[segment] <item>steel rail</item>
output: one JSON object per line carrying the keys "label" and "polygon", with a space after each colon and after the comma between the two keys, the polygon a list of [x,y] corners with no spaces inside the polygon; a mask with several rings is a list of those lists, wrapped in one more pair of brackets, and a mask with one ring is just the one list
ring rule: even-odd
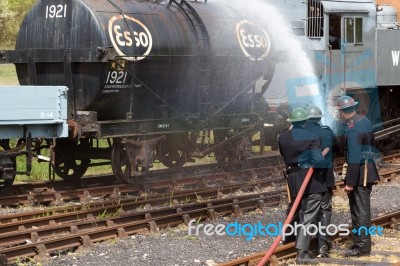
{"label": "steel rail", "polygon": [[[11,206],[19,204],[33,204],[35,203],[56,205],[65,201],[79,200],[86,202],[89,195],[95,197],[112,194],[115,188],[119,189],[120,193],[128,194],[170,189],[179,186],[202,184],[208,182],[215,183],[219,177],[221,182],[231,183],[237,173],[242,173],[246,170],[251,170],[256,171],[261,174],[256,168],[264,168],[267,174],[282,173],[278,171],[280,159],[276,156],[269,156],[265,157],[259,157],[250,159],[246,161],[231,163],[220,163],[211,165],[202,165],[195,167],[185,167],[177,173],[176,169],[165,169],[156,175],[154,173],[138,178],[137,184],[133,185],[123,184],[115,184],[107,187],[87,188],[78,188],[74,187],[67,190],[56,191],[54,188],[38,188],[25,194],[0,197],[0,206]],[[265,167],[274,167],[270,170],[266,169]]]}
{"label": "steel rail", "polygon": [[[177,213],[177,209],[186,210],[194,210],[201,209],[211,204],[214,208],[220,208],[217,206],[229,204],[236,199],[242,201],[251,200],[255,198],[260,201],[264,201],[264,203],[257,202],[259,207],[272,206],[265,202],[265,200],[272,200],[273,207],[278,204],[277,200],[281,201],[281,195],[283,191],[278,191],[273,193],[269,192],[259,193],[255,195],[245,195],[231,198],[221,199],[215,199],[209,200],[203,203],[193,203],[185,205],[176,204],[174,207],[164,207],[161,205],[159,209],[152,210],[144,208],[141,212],[126,206],[115,206],[104,211],[90,210],[91,215],[88,215],[84,218],[76,218],[81,217],[80,213],[77,213],[74,220],[60,223],[55,221],[45,226],[37,228],[32,226],[27,230],[2,231],[0,235],[0,254],[3,248],[9,246],[24,244],[28,241],[36,242],[45,240],[44,239],[62,235],[67,235],[72,232],[76,232],[84,230],[91,230],[110,225],[110,223],[115,224],[122,224],[133,221],[143,222],[150,215],[154,218],[166,215],[172,215]],[[106,219],[101,217],[108,217]]]}
{"label": "steel rail", "polygon": [[[272,263],[277,263],[282,260],[295,257],[297,252],[296,251],[294,242],[284,245],[278,247],[270,261]],[[394,228],[398,224],[400,220],[400,211],[395,212],[380,216],[372,219],[372,225],[384,227],[390,227]],[[249,256],[237,259],[227,262],[218,265],[220,266],[246,266],[255,265],[262,259],[266,252],[267,251],[263,251]],[[347,236],[342,236],[336,235],[331,238],[334,241],[338,241],[343,240],[347,238]]]}
{"label": "steel rail", "polygon": [[[167,193],[171,191],[177,191],[191,187],[203,188],[209,186],[214,186],[220,184],[228,184],[237,183],[243,180],[248,180],[257,176],[271,176],[276,175],[276,167],[272,166],[260,168],[240,170],[233,172],[227,172],[210,175],[196,176],[196,175],[178,180],[171,180],[146,182],[135,184],[123,184],[107,186],[59,191],[53,190],[36,191],[36,192],[23,195],[13,196],[0,198],[0,204],[3,206],[12,206],[18,204],[29,204],[56,205],[75,200],[85,203],[97,197],[109,197],[114,199],[118,198],[122,195],[138,195],[145,191],[150,192]],[[278,176],[277,181],[280,180]]]}
{"label": "steel rail", "polygon": [[[149,201],[167,199],[175,203],[181,199],[188,201],[196,199],[199,200],[222,196],[224,194],[233,193],[239,191],[252,191],[257,192],[263,189],[280,183],[279,180],[272,179],[268,180],[259,179],[252,181],[243,183],[227,185],[223,185],[212,188],[178,191],[171,191],[170,193],[140,196],[122,199],[110,198],[110,200],[98,202],[92,202],[82,205],[83,204],[63,207],[56,207],[49,209],[18,213],[6,215],[0,217],[0,226],[18,221],[24,221],[36,218],[63,213],[64,214],[78,211],[83,209],[92,208],[99,206],[105,207],[115,205],[117,204],[122,205],[133,202],[145,201],[143,205],[146,205],[146,201],[151,202]],[[115,194],[119,194],[116,191]]]}
{"label": "steel rail", "polygon": [[[179,193],[173,193],[155,196],[144,196],[114,201],[96,202],[86,205],[40,210],[6,215],[0,218],[0,234],[14,230],[20,227],[29,228],[33,226],[39,226],[54,223],[73,221],[73,219],[80,219],[92,212],[102,213],[109,212],[113,209],[125,208],[123,210],[134,210],[138,208],[153,208],[158,206],[162,207],[168,205],[186,204],[198,201],[212,199],[217,199],[236,192],[239,190],[245,192],[261,192],[262,189],[271,187],[277,183],[273,180],[259,180],[252,183],[244,183],[224,186],[200,190],[186,191]],[[36,221],[40,221],[39,224],[34,224]],[[28,223],[34,223],[29,227]]]}
{"label": "steel rail", "polygon": [[[93,177],[83,178],[80,183],[74,185],[65,181],[32,183],[24,184],[17,184],[12,187],[13,193],[18,194],[0,197],[0,206],[11,206],[21,204],[36,204],[34,203],[56,205],[68,201],[78,200],[85,204],[91,197],[100,197],[104,195],[129,194],[133,194],[145,191],[167,189],[186,183],[187,184],[191,183],[190,179],[184,179],[185,172],[187,176],[194,175],[194,173],[210,173],[209,168],[210,167],[222,174],[224,169],[231,168],[235,169],[246,168],[246,164],[240,162],[227,168],[228,163],[223,163],[208,165],[203,165],[196,167],[183,167],[186,169],[183,173],[174,169],[169,169],[157,170],[150,174],[138,179],[138,184],[134,185],[119,184],[115,184],[112,175],[106,175],[99,177]],[[269,156],[265,157],[259,157],[251,159],[247,164],[253,166],[277,164],[277,168],[282,167],[282,162],[279,156]],[[394,154],[383,157],[385,162],[390,162],[400,158],[400,154]],[[389,170],[392,172],[381,172],[383,178],[394,178],[397,170]],[[344,164],[344,158],[340,158],[335,161],[339,165],[334,168],[336,172],[341,172],[342,168],[340,164]],[[103,184],[109,185],[108,189],[102,189]],[[179,174],[178,179],[174,180],[173,176]],[[198,183],[197,179],[194,183]]]}
{"label": "steel rail", "polygon": [[[39,256],[42,258],[52,252],[82,246],[86,247],[91,245],[91,243],[119,237],[125,237],[140,232],[175,226],[184,222],[188,223],[191,219],[202,220],[209,218],[214,218],[218,215],[234,214],[238,215],[242,212],[259,208],[265,210],[265,206],[277,206],[281,201],[280,194],[271,196],[271,192],[263,192],[263,193],[240,196],[183,206],[172,207],[120,216],[115,218],[85,221],[78,224],[66,225],[63,230],[68,235],[59,235],[59,232],[55,231],[56,235],[51,239],[41,239],[35,236],[31,237],[32,243],[3,249],[0,250],[1,256],[9,262],[17,258]],[[56,225],[53,230],[58,229]]]}
{"label": "steel rail", "polygon": [[[344,157],[340,157],[340,158],[335,159],[334,163],[336,163],[336,166],[334,166],[334,171],[337,172],[341,172],[342,170],[343,164],[345,163],[345,159]],[[389,163],[395,160],[400,160],[400,153],[396,153],[396,154],[387,155],[382,157],[382,160],[387,163]]]}

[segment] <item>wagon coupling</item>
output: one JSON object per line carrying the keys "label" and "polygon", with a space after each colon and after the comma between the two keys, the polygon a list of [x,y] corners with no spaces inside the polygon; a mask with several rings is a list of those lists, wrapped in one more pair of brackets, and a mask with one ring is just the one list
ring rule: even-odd
{"label": "wagon coupling", "polygon": [[106,55],[107,57],[108,51],[106,48],[102,47],[97,47],[98,55],[97,57],[100,59],[105,57]]}

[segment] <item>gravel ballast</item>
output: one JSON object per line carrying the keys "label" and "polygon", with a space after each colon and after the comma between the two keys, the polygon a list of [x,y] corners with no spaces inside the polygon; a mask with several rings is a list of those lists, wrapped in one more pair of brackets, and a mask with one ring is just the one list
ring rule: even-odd
{"label": "gravel ballast", "polygon": [[[159,265],[171,266],[190,265],[213,265],[267,249],[274,239],[273,237],[264,237],[258,236],[247,242],[244,236],[239,237],[221,236],[207,236],[203,233],[198,236],[188,236],[188,226],[182,226],[175,228],[169,228],[158,232],[131,236],[121,240],[116,239],[93,245],[90,249],[83,251],[77,251],[62,255],[53,255],[50,261],[43,264],[48,266],[63,265],[138,265],[142,266]],[[400,210],[400,183],[388,183],[374,187],[371,198],[372,210],[373,217],[387,213]],[[280,206],[282,207],[269,209],[266,213],[256,212],[246,213],[238,218],[232,217],[223,217],[213,222],[207,221],[202,224],[216,224],[221,223],[226,225],[233,222],[256,224],[260,221],[264,224],[283,222],[285,218],[285,205]],[[351,224],[347,196],[334,196],[334,213],[331,221],[335,224],[346,223]]]}

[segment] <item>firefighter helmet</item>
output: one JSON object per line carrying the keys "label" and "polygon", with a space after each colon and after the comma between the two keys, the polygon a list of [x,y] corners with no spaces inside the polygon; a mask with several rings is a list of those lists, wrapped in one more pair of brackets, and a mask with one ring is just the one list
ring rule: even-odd
{"label": "firefighter helmet", "polygon": [[352,98],[353,97],[348,96],[344,95],[346,96],[342,96],[338,99],[337,104],[336,106],[338,110],[340,110],[355,106],[359,103]]}
{"label": "firefighter helmet", "polygon": [[290,117],[286,120],[289,122],[299,122],[304,121],[309,119],[309,117],[307,111],[302,108],[295,108],[297,109],[293,109],[289,116]]}
{"label": "firefighter helmet", "polygon": [[306,110],[309,116],[309,118],[321,118],[322,116],[322,112],[320,108],[314,105],[311,105],[307,107]]}

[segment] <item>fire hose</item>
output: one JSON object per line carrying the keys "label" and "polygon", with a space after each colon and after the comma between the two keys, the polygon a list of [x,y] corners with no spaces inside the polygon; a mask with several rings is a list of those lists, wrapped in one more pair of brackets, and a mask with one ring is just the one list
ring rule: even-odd
{"label": "fire hose", "polygon": [[308,171],[306,176],[298,193],[289,213],[283,225],[282,232],[282,234],[278,235],[271,247],[268,250],[257,266],[264,266],[270,258],[276,249],[280,242],[282,238],[282,235],[285,233],[286,229],[286,225],[288,225],[292,219],[298,206],[299,205],[305,190],[309,182],[314,171],[315,170],[311,167]]}

